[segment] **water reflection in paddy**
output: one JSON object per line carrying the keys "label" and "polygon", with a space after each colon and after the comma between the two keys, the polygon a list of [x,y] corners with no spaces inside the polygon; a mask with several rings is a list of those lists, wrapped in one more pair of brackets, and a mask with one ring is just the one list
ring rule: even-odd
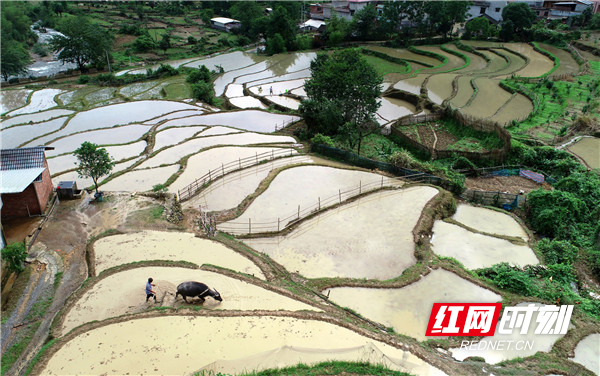
{"label": "water reflection in paddy", "polygon": [[244,96],[243,87],[243,85],[237,84],[231,84],[227,86],[227,90],[226,91],[225,96],[229,98],[237,97],[241,97]]}
{"label": "water reflection in paddy", "polygon": [[158,184],[163,184],[174,174],[180,169],[178,164],[161,167],[153,168],[149,170],[136,170],[127,172],[111,180],[102,186],[102,189],[108,191],[151,191],[154,186]]}
{"label": "water reflection in paddy", "polygon": [[20,124],[24,124],[40,122],[45,121],[62,116],[68,115],[73,113],[75,111],[60,109],[50,110],[37,113],[17,116],[4,119],[0,122],[2,129],[15,125]]}
{"label": "water reflection in paddy", "polygon": [[201,126],[190,126],[192,127],[176,128],[170,128],[160,132],[156,133],[155,138],[155,142],[153,150],[159,150],[164,147],[180,143],[186,139],[192,137],[206,128],[207,127]]}
{"label": "water reflection in paddy", "polygon": [[578,343],[574,351],[575,357],[569,359],[582,365],[591,371],[600,374],[600,334],[596,333],[586,337]]}
{"label": "water reflection in paddy", "polygon": [[417,111],[414,105],[406,101],[399,99],[388,97],[381,97],[381,105],[377,112],[380,117],[384,119],[384,123],[391,121],[410,114],[413,114]]}
{"label": "water reflection in paddy", "polygon": [[284,96],[279,96],[273,95],[275,96],[267,96],[265,97],[266,99],[271,101],[274,103],[287,108],[289,109],[296,110],[298,109],[300,105],[300,101],[296,100],[296,99]]}
{"label": "water reflection in paddy", "polygon": [[230,102],[232,105],[241,109],[247,109],[254,108],[265,109],[268,107],[262,103],[259,99],[249,96],[242,96],[240,97],[230,98]]}
{"label": "water reflection in paddy", "polygon": [[248,66],[262,61],[266,59],[266,57],[255,54],[238,51],[234,52],[215,56],[205,59],[199,60],[185,64],[185,67],[198,68],[204,65],[210,70],[217,70],[219,65],[226,72]]}
{"label": "water reflection in paddy", "polygon": [[[1,131],[0,136],[3,148],[15,148],[32,139],[57,130],[64,125],[67,118],[65,117],[60,117],[55,119],[44,122],[32,124],[15,126]],[[42,143],[34,141],[29,143],[30,146],[42,145]]]}
{"label": "water reflection in paddy", "polygon": [[55,96],[63,92],[63,90],[57,89],[42,89],[32,93],[30,99],[30,103],[24,107],[14,110],[9,113],[10,116],[14,116],[22,114],[26,114],[46,110],[51,108],[57,106],[57,104],[54,100]]}
{"label": "water reflection in paddy", "polygon": [[29,94],[33,91],[32,90],[26,89],[20,89],[16,90],[4,90],[0,91],[0,114],[16,109],[25,105]]}
{"label": "water reflection in paddy", "polygon": [[215,96],[221,96],[227,86],[234,82],[234,80],[238,77],[255,73],[260,72],[266,70],[268,65],[268,61],[265,61],[243,68],[227,72],[215,79],[214,84]]}

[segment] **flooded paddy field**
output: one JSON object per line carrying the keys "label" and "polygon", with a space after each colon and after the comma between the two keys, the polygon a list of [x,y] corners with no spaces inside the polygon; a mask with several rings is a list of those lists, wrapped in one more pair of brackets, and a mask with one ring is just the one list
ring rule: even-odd
{"label": "flooded paddy field", "polygon": [[[253,284],[212,272],[196,269],[172,267],[140,267],[113,274],[102,279],[78,299],[76,304],[68,311],[60,332],[64,335],[74,328],[87,323],[144,311],[149,307],[160,306],[194,307],[201,306],[205,309],[232,310],[255,310],[320,311],[320,309],[260,287]],[[201,281],[211,287],[217,289],[223,299],[222,303],[208,297],[203,304],[193,297],[188,297],[188,304],[180,296],[175,299],[178,284],[187,281]],[[139,286],[130,281],[145,281],[152,275],[156,286],[152,289],[157,292],[157,304],[152,299],[147,303],[145,292],[140,290]]]}
{"label": "flooded paddy field", "polygon": [[495,74],[495,73],[506,69],[511,64],[501,56],[489,50],[479,50],[480,53],[487,57],[489,61],[487,67],[483,70],[474,74],[479,75],[486,75]]}
{"label": "flooded paddy field", "polygon": [[416,107],[412,103],[399,99],[388,97],[381,97],[381,105],[377,112],[378,117],[384,120],[384,122],[388,122],[416,112]]}
{"label": "flooded paddy field", "polygon": [[14,110],[8,113],[9,116],[15,116],[23,114],[27,114],[47,110],[59,105],[54,99],[54,97],[64,92],[59,89],[42,89],[33,92],[29,98],[29,103],[25,106]]}
{"label": "flooded paddy field", "polygon": [[597,334],[592,334],[586,337],[578,343],[574,351],[575,356],[569,359],[582,365],[589,370],[593,372],[600,373],[600,334],[596,333]]}
{"label": "flooded paddy field", "polygon": [[301,209],[316,205],[320,197],[325,207],[325,200],[335,195],[337,200],[330,200],[331,204],[338,203],[337,197],[340,190],[344,193],[341,198],[343,200],[349,197],[348,191],[354,188],[358,189],[361,184],[366,188],[370,184],[376,184],[378,189],[380,183],[388,185],[390,179],[374,173],[355,170],[340,169],[324,166],[302,166],[281,171],[273,180],[265,192],[255,199],[242,215],[231,221],[218,225],[223,227],[242,223],[247,224],[249,220],[258,223],[275,221],[289,217],[297,211],[298,205]]}
{"label": "flooded paddy field", "polygon": [[169,178],[179,170],[180,166],[176,164],[167,166],[148,169],[136,169],[127,172],[114,178],[108,182],[102,185],[102,189],[106,191],[151,191],[155,185],[161,184],[165,184]]}
{"label": "flooded paddy field", "polygon": [[456,74],[438,74],[431,77],[428,81],[426,86],[428,90],[428,94],[430,99],[436,104],[441,105],[443,101],[451,96],[452,92],[452,82],[456,76]]}
{"label": "flooded paddy field", "polygon": [[457,221],[467,226],[486,233],[498,235],[502,235],[521,238],[528,241],[528,234],[519,223],[511,216],[502,212],[486,208],[473,206],[465,204],[459,204],[457,208],[456,212],[452,218]]}
{"label": "flooded paddy field", "polygon": [[516,75],[524,77],[538,77],[548,72],[554,68],[554,61],[542,54],[534,50],[532,45],[525,43],[511,43],[509,47],[512,50],[520,53],[529,59],[529,63],[522,69],[515,72]]}
{"label": "flooded paddy field", "polygon": [[16,90],[3,90],[0,94],[0,114],[3,114],[26,105],[28,97],[32,90],[26,89],[18,89]]}
{"label": "flooded paddy field", "polygon": [[[455,69],[463,67],[467,62],[460,57],[442,50],[439,46],[419,46],[418,49],[427,51],[435,53],[442,56],[446,57],[447,63],[437,68],[426,69],[425,72],[428,73],[444,72]],[[437,65],[443,64],[439,60]]]}
{"label": "flooded paddy field", "polygon": [[569,151],[583,159],[588,166],[593,169],[600,168],[600,138],[594,137],[583,137],[577,142],[569,146],[568,149]]}
{"label": "flooded paddy field", "polygon": [[[262,271],[248,259],[232,250],[217,242],[206,239],[195,237],[192,233],[174,232],[145,231],[141,232],[108,236],[98,240],[93,244],[95,256],[94,260],[96,275],[112,267],[139,261],[161,260],[180,261],[187,261],[197,265],[210,264],[227,268],[254,276],[258,278],[264,278]],[[120,252],[122,247],[127,247],[127,252]]]}
{"label": "flooded paddy field", "polygon": [[189,138],[192,138],[207,128],[203,126],[190,126],[181,128],[179,127],[165,129],[155,134],[155,141],[153,149],[155,150],[159,150],[165,147],[177,144]]}
{"label": "flooded paddy field", "polygon": [[236,107],[243,109],[251,109],[255,108],[260,109],[265,109],[268,107],[263,104],[260,100],[254,97],[250,96],[242,96],[240,97],[235,97],[230,99],[230,103]]}
{"label": "flooded paddy field", "polygon": [[[475,84],[478,88],[476,95],[472,102],[461,110],[464,113],[479,118],[486,118],[493,115],[511,98],[512,94],[511,94],[500,87],[497,80],[482,77],[475,79]],[[494,97],[493,101],[489,100]]]}
{"label": "flooded paddy field", "polygon": [[[331,359],[360,361],[368,360],[374,363],[381,363],[392,369],[406,371],[416,375],[435,376],[445,374],[441,371],[408,352],[403,351],[345,328],[322,321],[272,316],[234,316],[230,317],[178,316],[133,319],[104,326],[81,333],[62,346],[49,360],[42,371],[41,375],[56,375],[90,373],[141,374],[190,374],[199,370],[204,370],[231,374],[268,368],[294,365],[300,362],[315,363]],[[103,339],[99,344],[98,337]]]}
{"label": "flooded paddy field", "polygon": [[[247,239],[243,241],[253,248],[268,255],[291,272],[296,272],[308,278],[333,277],[364,278],[385,280],[399,276],[402,272],[416,262],[412,232],[426,203],[438,193],[436,189],[429,187],[414,187],[406,189],[376,192],[365,196],[304,221],[286,235],[264,238]],[[356,237],[358,233],[369,236]]]}
{"label": "flooded paddy field", "polygon": [[426,331],[429,315],[435,302],[486,302],[491,303],[501,301],[501,296],[460,277],[453,273],[443,269],[438,269],[432,271],[416,282],[404,287],[391,289],[381,288],[343,287],[329,289],[323,292],[329,295],[330,299],[338,304],[352,309],[368,319],[373,320],[387,327],[392,327],[396,332],[407,335],[422,341],[428,339],[423,335]]}
{"label": "flooded paddy field", "polygon": [[533,104],[530,99],[520,93],[516,93],[507,103],[492,116],[489,119],[505,125],[514,120],[519,121],[526,119],[533,110]]}
{"label": "flooded paddy field", "polygon": [[[465,348],[450,348],[453,357],[458,360],[461,361],[468,357],[475,356],[484,358],[487,363],[491,364],[495,364],[505,360],[527,357],[533,355],[539,351],[544,352],[549,352],[556,341],[565,335],[555,334],[538,335],[534,334],[537,325],[539,312],[535,311],[532,316],[531,323],[526,334],[520,334],[520,330],[513,330],[513,334],[500,334],[497,327],[494,336],[483,337],[480,341],[482,350]],[[533,342],[532,348],[526,347],[518,349],[514,345],[512,348],[494,349],[489,348],[484,344],[501,340],[506,341],[514,341],[513,343],[520,341],[526,341]],[[515,307],[525,307],[529,305],[533,305],[538,307],[543,305],[536,303],[519,303]]]}
{"label": "flooded paddy field", "polygon": [[458,72],[463,73],[472,72],[476,73],[486,68],[488,63],[485,59],[478,55],[470,52],[459,49],[456,45],[451,43],[443,45],[447,48],[462,54],[468,57],[470,61],[468,66],[463,68]]}
{"label": "flooded paddy field", "polygon": [[521,266],[538,264],[539,262],[534,253],[526,244],[515,244],[507,240],[470,231],[460,226],[437,220],[433,227],[433,236],[431,242],[433,246],[433,251],[437,254],[446,257],[452,257],[459,261],[468,269],[477,269],[491,266],[503,262]]}
{"label": "flooded paddy field", "polygon": [[469,100],[472,96],[474,92],[473,88],[471,85],[471,81],[472,77],[468,76],[462,76],[457,80],[458,86],[458,90],[456,94],[449,102],[455,107],[460,108],[466,105]]}
{"label": "flooded paddy field", "polygon": [[369,46],[368,49],[386,54],[387,55],[398,58],[412,60],[418,62],[422,62],[432,67],[434,67],[441,64],[441,61],[431,57],[424,55],[415,53],[406,49],[399,49],[386,47],[376,46]]}
{"label": "flooded paddy field", "polygon": [[393,88],[415,94],[420,95],[421,89],[423,83],[428,76],[424,74],[417,75],[417,76],[401,80],[394,84]]}
{"label": "flooded paddy field", "polygon": [[527,61],[517,54],[509,50],[503,49],[494,49],[494,52],[499,55],[503,56],[507,58],[509,62],[508,66],[501,70],[493,73],[493,75],[498,78],[506,78],[527,66]]}
{"label": "flooded paddy field", "polygon": [[[5,148],[15,148],[27,143],[31,139],[39,137],[43,135],[57,131],[62,127],[67,119],[66,117],[61,117],[43,122],[23,125],[14,126],[7,129],[3,129],[0,134],[2,141],[2,146]],[[28,143],[32,146],[35,146],[35,140],[33,143]]]}
{"label": "flooded paddy field", "polygon": [[561,49],[549,44],[543,43],[537,43],[541,48],[551,53],[555,56],[559,58],[560,64],[558,68],[553,72],[552,76],[557,76],[565,74],[577,74],[580,69],[579,65],[568,51]]}
{"label": "flooded paddy field", "polygon": [[44,111],[33,114],[19,115],[19,116],[4,118],[0,124],[3,129],[13,126],[21,124],[26,124],[43,122],[63,116],[73,114],[75,111],[60,109]]}
{"label": "flooded paddy field", "polygon": [[182,205],[186,208],[195,208],[202,207],[202,210],[209,211],[219,211],[236,208],[246,197],[255,192],[261,182],[275,169],[296,164],[308,164],[313,163],[314,158],[309,156],[296,156],[277,159],[228,174],[224,177],[215,180],[206,188]]}

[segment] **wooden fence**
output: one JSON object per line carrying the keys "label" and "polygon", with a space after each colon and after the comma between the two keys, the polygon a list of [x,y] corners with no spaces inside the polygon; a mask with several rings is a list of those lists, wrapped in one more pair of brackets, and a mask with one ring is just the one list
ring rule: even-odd
{"label": "wooden fence", "polygon": [[218,168],[209,171],[204,175],[196,179],[191,184],[177,191],[180,203],[181,202],[186,200],[198,193],[207,186],[214,180],[232,172],[248,167],[256,165],[279,158],[289,157],[298,152],[292,148],[283,148],[278,150],[273,150],[248,157],[244,158],[238,158],[238,160],[223,164]]}
{"label": "wooden fence", "polygon": [[478,204],[500,207],[507,205],[512,205],[516,203],[516,207],[521,207],[525,205],[527,201],[527,196],[523,195],[500,192],[488,191],[482,191],[469,189],[465,189],[461,195],[462,198],[473,203]]}

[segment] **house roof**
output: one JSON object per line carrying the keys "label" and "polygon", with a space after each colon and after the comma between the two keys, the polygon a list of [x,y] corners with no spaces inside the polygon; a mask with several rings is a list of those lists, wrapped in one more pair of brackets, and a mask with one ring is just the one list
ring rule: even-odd
{"label": "house roof", "polygon": [[324,21],[318,20],[310,19],[301,25],[304,27],[312,27],[316,29],[326,24]]}
{"label": "house roof", "polygon": [[233,23],[239,23],[240,21],[234,19],[222,17],[216,17],[211,19],[212,22],[217,22],[222,24]]}
{"label": "house roof", "polygon": [[55,148],[48,148],[44,146],[37,146],[35,147],[12,149],[4,149],[0,150],[0,170],[2,171],[35,168],[43,167],[44,161],[44,150],[52,150]]}
{"label": "house roof", "polygon": [[11,193],[19,193],[24,191],[46,168],[42,167],[40,168],[35,168],[15,170],[0,170],[0,193],[4,194]]}
{"label": "house roof", "polygon": [[53,150],[53,147],[39,146],[26,148],[8,149],[0,149],[0,193],[20,193],[40,175],[45,170],[44,163],[44,154],[45,150]]}

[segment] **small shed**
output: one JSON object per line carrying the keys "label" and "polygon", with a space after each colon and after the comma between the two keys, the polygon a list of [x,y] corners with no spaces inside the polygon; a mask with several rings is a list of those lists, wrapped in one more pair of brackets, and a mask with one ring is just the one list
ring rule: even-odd
{"label": "small shed", "polygon": [[210,20],[211,26],[212,28],[223,31],[227,32],[231,32],[234,29],[241,27],[241,22],[237,20],[232,19],[223,17],[215,17]]}
{"label": "small shed", "polygon": [[44,213],[50,196],[54,192],[47,161],[45,157],[45,150],[53,150],[53,147],[37,146],[28,148],[6,149],[0,150],[0,196],[2,201],[1,218],[24,217],[32,215],[39,215]]}

